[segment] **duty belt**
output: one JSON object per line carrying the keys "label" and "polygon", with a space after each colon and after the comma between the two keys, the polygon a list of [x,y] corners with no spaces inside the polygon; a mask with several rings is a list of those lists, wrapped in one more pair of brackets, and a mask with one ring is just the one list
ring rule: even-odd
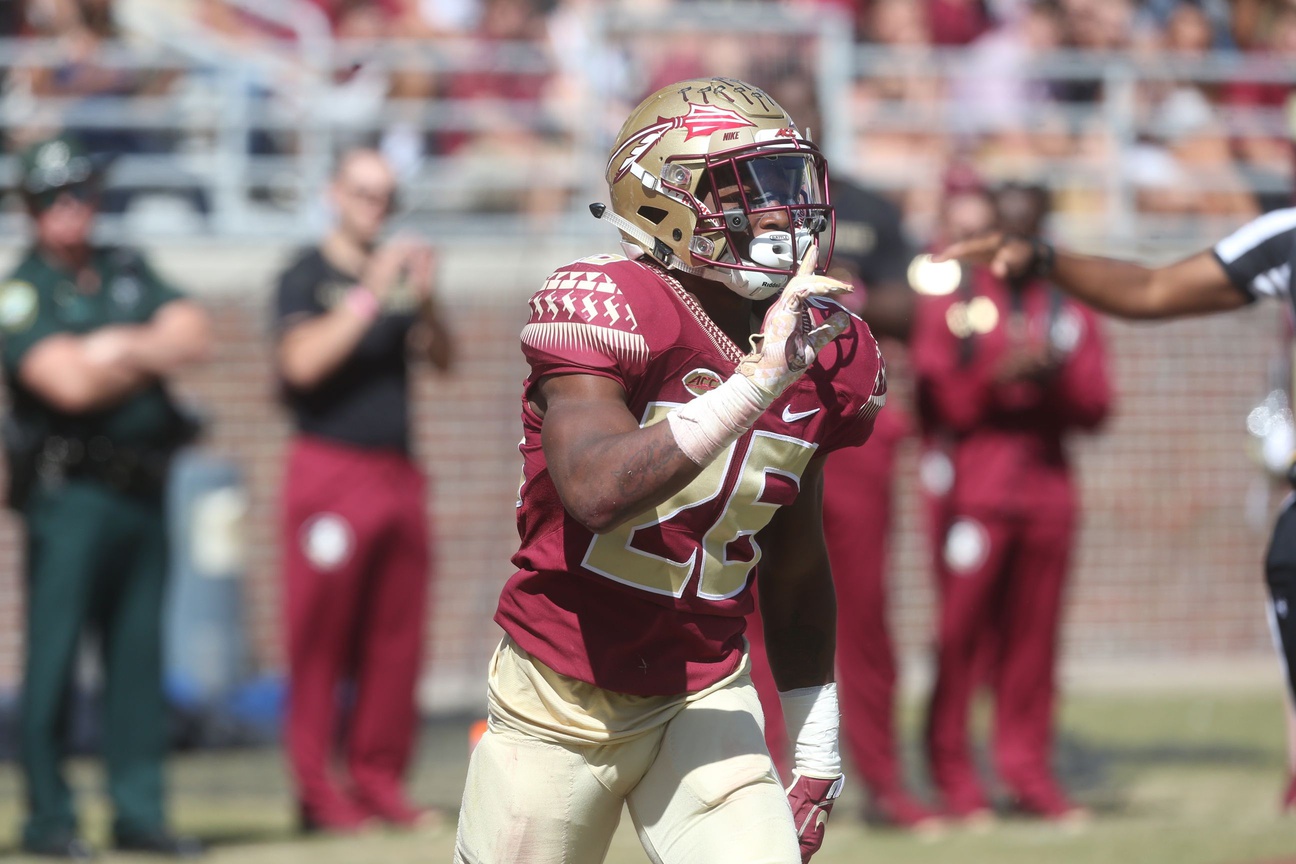
{"label": "duty belt", "polygon": [[46,438],[37,463],[37,474],[42,486],[50,489],[57,488],[69,479],[80,478],[94,480],[125,494],[155,498],[162,493],[173,453],[171,449],[135,447],[118,445],[104,435],[85,438],[53,435]]}

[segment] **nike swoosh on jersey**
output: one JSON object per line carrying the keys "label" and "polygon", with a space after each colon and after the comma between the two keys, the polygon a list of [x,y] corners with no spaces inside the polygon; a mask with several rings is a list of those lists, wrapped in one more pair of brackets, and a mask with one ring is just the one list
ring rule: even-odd
{"label": "nike swoosh on jersey", "polygon": [[821,408],[816,408],[800,412],[795,412],[791,411],[791,406],[788,405],[783,408],[782,417],[783,421],[789,423],[809,417],[818,412]]}

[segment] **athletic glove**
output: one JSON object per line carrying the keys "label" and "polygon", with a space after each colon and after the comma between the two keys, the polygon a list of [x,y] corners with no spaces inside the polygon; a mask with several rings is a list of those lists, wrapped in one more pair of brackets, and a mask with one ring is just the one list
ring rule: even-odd
{"label": "athletic glove", "polygon": [[813,273],[817,258],[816,248],[812,246],[803,259],[798,272],[765,315],[762,333],[751,337],[753,352],[742,359],[733,374],[718,387],[671,411],[667,416],[675,441],[686,456],[699,465],[707,465],[747,430],[782,392],[803,374],[820,350],[847,327],[850,315],[843,311],[834,313],[818,327],[811,329],[811,319],[804,300],[811,296],[830,296],[852,290],[844,283]]}
{"label": "athletic glove", "polygon": [[839,295],[853,290],[846,283],[814,273],[817,260],[817,247],[811,246],[802,260],[797,274],[787,285],[765,315],[761,332],[750,338],[752,350],[738,364],[736,372],[750,380],[758,389],[766,407],[771,403],[805,372],[822,348],[844,331],[849,323],[849,315],[844,311],[835,312],[817,327],[811,329],[812,321],[805,302],[808,297]]}
{"label": "athletic glove", "polygon": [[786,791],[800,847],[802,862],[806,864],[823,842],[825,824],[844,783],[838,746],[839,710],[835,683],[801,688],[779,693],[788,731],[795,745],[793,781]]}
{"label": "athletic glove", "polygon": [[807,776],[794,772],[792,784],[787,789],[788,801],[791,808],[799,842],[802,864],[807,864],[823,842],[825,826],[835,800],[840,794],[844,781],[844,775],[839,775],[835,778],[823,778]]}

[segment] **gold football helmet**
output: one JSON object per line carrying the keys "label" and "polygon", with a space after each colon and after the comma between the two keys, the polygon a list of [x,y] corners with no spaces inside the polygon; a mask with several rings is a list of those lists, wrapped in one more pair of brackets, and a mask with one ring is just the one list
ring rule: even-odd
{"label": "gold football helmet", "polygon": [[718,281],[747,298],[763,299],[773,295],[795,274],[799,262],[812,244],[820,244],[819,271],[825,272],[830,262],[834,221],[828,199],[825,161],[818,148],[802,136],[786,111],[761,89],[732,78],[693,79],[668,86],[647,97],[629,116],[618,135],[605,171],[612,199],[611,210],[597,203],[590,208],[595,216],[620,228],[627,251],[637,257],[644,252],[665,266]]}

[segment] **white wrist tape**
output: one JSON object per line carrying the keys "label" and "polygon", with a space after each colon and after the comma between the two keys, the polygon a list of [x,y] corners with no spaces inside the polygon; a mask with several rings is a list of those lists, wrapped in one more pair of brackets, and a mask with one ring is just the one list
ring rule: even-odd
{"label": "white wrist tape", "polygon": [[779,693],[788,733],[795,743],[794,764],[799,774],[830,779],[839,775],[843,772],[838,742],[839,734],[839,708],[835,682],[822,686],[808,687]]}
{"label": "white wrist tape", "polygon": [[735,374],[716,388],[669,412],[666,419],[681,451],[697,465],[707,465],[751,427],[774,398],[765,393],[745,376]]}

